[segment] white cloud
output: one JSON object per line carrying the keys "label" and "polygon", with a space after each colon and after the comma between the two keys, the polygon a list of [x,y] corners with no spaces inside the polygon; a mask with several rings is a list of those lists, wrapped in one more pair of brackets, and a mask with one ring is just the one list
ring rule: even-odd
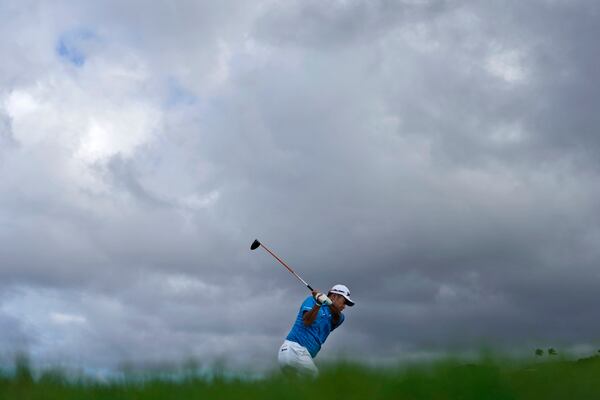
{"label": "white cloud", "polygon": [[71,77],[68,69],[59,69],[56,73],[42,78],[33,86],[15,89],[7,97],[4,102],[7,113],[11,120],[13,135],[18,142],[25,146],[39,145],[44,142],[63,144],[78,157],[91,164],[118,154],[128,157],[140,146],[151,141],[160,127],[161,112],[157,105],[159,98],[152,99],[137,93],[137,89],[148,85],[149,78],[133,72],[119,73],[125,70],[120,66],[115,69],[103,64],[104,69],[100,70],[88,65],[84,66],[82,73]]}
{"label": "white cloud", "polygon": [[11,120],[12,125],[13,137],[20,143],[26,145],[33,145],[38,143],[46,137],[44,129],[35,123],[42,105],[36,100],[32,94],[22,90],[16,90],[10,94],[4,102],[6,111],[8,116]]}
{"label": "white cloud", "polygon": [[489,55],[486,60],[485,66],[489,73],[496,77],[501,79],[509,83],[517,83],[525,81],[527,78],[527,71],[524,62],[524,56],[521,51],[514,49],[509,49],[507,50],[500,50]]}
{"label": "white cloud", "polygon": [[78,324],[82,324],[86,322],[86,318],[84,316],[75,314],[71,314],[60,312],[52,312],[49,316],[51,321],[56,324],[63,325]]}

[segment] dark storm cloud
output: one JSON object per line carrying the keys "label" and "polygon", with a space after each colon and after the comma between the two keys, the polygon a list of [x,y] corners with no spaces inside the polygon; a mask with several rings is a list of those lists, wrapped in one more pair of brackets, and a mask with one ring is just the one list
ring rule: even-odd
{"label": "dark storm cloud", "polygon": [[258,37],[272,43],[284,45],[294,45],[321,50],[327,50],[351,45],[357,42],[367,42],[376,39],[391,29],[407,24],[413,24],[434,19],[440,14],[449,9],[453,8],[452,2],[440,1],[425,2],[367,1],[333,2],[325,4],[314,1],[297,1],[275,4],[261,16],[255,25]]}
{"label": "dark storm cloud", "polygon": [[[323,101],[351,120],[357,114],[346,110],[344,99],[353,106],[375,100],[401,121],[395,135],[422,138],[431,144],[432,163],[419,179],[407,180],[391,148],[377,149],[375,158],[360,158],[374,146],[358,134],[352,137],[352,122],[342,130],[345,138],[334,146],[319,146],[325,139],[313,133],[333,119],[327,112],[311,112],[318,118],[294,118],[295,137],[304,139],[299,146],[315,146],[308,153],[313,161],[323,148],[330,150],[316,165],[330,167],[320,171],[319,180],[325,182],[343,152],[351,154],[340,173],[313,203],[306,197],[299,204],[310,204],[315,217],[328,222],[320,233],[333,256],[321,254],[314,256],[322,266],[321,274],[332,280],[341,270],[346,278],[358,281],[365,300],[404,300],[402,281],[407,270],[433,279],[418,315],[426,321],[420,324],[399,312],[385,322],[404,331],[409,344],[428,331],[442,342],[460,337],[462,329],[477,329],[475,335],[499,340],[516,331],[515,338],[579,336],[581,340],[593,340],[600,328],[592,319],[566,316],[565,309],[582,310],[593,304],[592,292],[583,289],[584,280],[596,285],[598,278],[589,262],[597,253],[588,237],[598,231],[593,200],[598,193],[587,185],[596,180],[593,170],[585,170],[581,179],[564,184],[580,168],[595,168],[594,143],[581,141],[592,137],[577,127],[596,126],[594,112],[585,112],[586,105],[593,105],[598,86],[588,84],[583,92],[577,90],[582,81],[593,82],[594,52],[584,52],[578,57],[567,57],[548,69],[538,60],[549,54],[572,54],[580,39],[595,36],[588,34],[598,17],[594,9],[535,6],[529,2],[527,7],[477,9],[460,5],[432,22],[425,30],[426,39],[441,45],[431,51],[412,47],[402,42],[373,42],[373,52],[361,49],[345,59],[342,46],[353,42],[351,34],[328,56],[311,54],[311,58],[323,57],[329,62],[305,61],[304,66],[335,65],[335,76],[324,67],[308,84],[321,89],[343,81],[340,99]],[[496,51],[515,47],[523,52],[524,83],[513,85],[489,74],[485,60]],[[538,301],[542,304],[555,292],[577,291],[580,286],[583,292],[554,318],[551,309],[534,306]],[[456,284],[456,311],[447,316],[436,313],[436,294],[445,283]],[[355,65],[369,64],[369,57],[379,56],[377,49],[385,53],[375,77],[354,74],[348,60]],[[502,129],[517,130],[522,123],[524,140],[500,142],[492,134]],[[295,41],[273,30],[273,42],[280,46],[304,44],[314,47],[316,42],[298,36]],[[483,301],[486,293],[494,293],[507,300],[478,311],[469,308],[469,303]],[[319,105],[319,96],[303,95],[308,89],[298,85],[287,100]],[[550,278],[555,285],[539,283],[539,275],[557,267],[573,279]],[[556,78],[562,75],[556,66],[562,64],[577,71],[557,89]],[[385,172],[374,168],[379,158],[389,156],[388,168],[397,168],[386,182]],[[326,47],[342,36],[333,31],[321,31],[318,36]],[[397,340],[393,328],[378,331],[378,339],[384,342]],[[345,13],[332,13],[331,26],[344,26]],[[351,227],[365,231],[365,240],[356,240]],[[461,281],[471,274],[482,277],[465,286]],[[362,96],[346,96],[352,83]],[[504,286],[505,282],[520,286],[519,294]],[[339,208],[347,211],[337,221],[334,216]],[[371,179],[379,180],[380,185],[372,189]],[[561,22],[561,10],[571,17]],[[365,328],[377,323],[365,319]],[[572,125],[572,129],[559,131],[559,127]],[[565,38],[562,29],[570,31],[571,37]],[[344,227],[332,235],[333,226]],[[521,310],[522,316],[511,312],[512,308]],[[570,99],[570,108],[565,102],[563,93]],[[591,100],[581,103],[580,94]],[[459,301],[463,292],[470,295]],[[468,24],[461,24],[466,14]],[[570,142],[580,145],[565,147]],[[412,178],[421,171],[412,171]]]}
{"label": "dark storm cloud", "polygon": [[[68,357],[73,350],[93,366],[114,366],[121,360],[153,361],[194,356],[206,360],[222,357],[269,366],[305,292],[289,274],[263,251],[250,252],[248,246],[256,236],[272,247],[314,286],[324,290],[336,282],[348,284],[358,305],[347,311],[347,320],[326,345],[323,358],[339,354],[377,359],[442,352],[450,348],[470,349],[486,341],[510,348],[539,343],[592,344],[600,332],[593,315],[600,233],[595,104],[599,101],[594,75],[599,58],[593,51],[599,8],[590,3],[359,2],[269,2],[256,7],[223,4],[159,3],[151,7],[134,2],[104,6],[57,7],[57,23],[49,24],[54,11],[37,4],[47,42],[38,38],[23,12],[10,11],[25,41],[46,49],[27,63],[31,76],[7,63],[7,78],[1,80],[0,165],[0,253],[2,288],[23,288],[7,297],[9,317],[0,320],[1,326],[18,336],[19,310],[33,310],[31,351],[44,358]],[[81,66],[64,65],[55,51],[57,40],[76,28],[96,32]],[[5,52],[25,60],[22,49],[2,42]]]}

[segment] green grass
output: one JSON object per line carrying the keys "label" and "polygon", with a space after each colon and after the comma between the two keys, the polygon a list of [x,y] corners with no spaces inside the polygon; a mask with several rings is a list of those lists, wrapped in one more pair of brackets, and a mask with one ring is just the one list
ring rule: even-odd
{"label": "green grass", "polygon": [[321,367],[321,375],[315,380],[295,378],[291,379],[275,373],[263,379],[253,380],[229,379],[218,377],[212,379],[198,378],[183,378],[177,381],[152,378],[141,380],[125,380],[103,383],[84,378],[68,379],[58,372],[44,372],[35,380],[26,366],[18,368],[16,374],[0,376],[0,399],[32,400],[37,399],[51,400],[88,399],[132,400],[175,399],[311,399],[319,398],[328,399],[477,399],[587,399],[598,398],[600,391],[600,356],[577,361],[555,359],[551,361],[521,363],[489,358],[470,363],[458,360],[451,360],[394,368],[378,369],[346,363]]}

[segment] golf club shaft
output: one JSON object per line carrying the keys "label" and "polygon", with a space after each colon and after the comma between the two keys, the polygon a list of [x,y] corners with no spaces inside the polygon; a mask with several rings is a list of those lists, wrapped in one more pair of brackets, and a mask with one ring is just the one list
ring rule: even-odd
{"label": "golf club shaft", "polygon": [[273,256],[276,259],[284,266],[299,280],[312,292],[314,289],[298,275],[294,272],[292,268],[291,268],[275,254],[265,246],[261,243],[260,246]]}

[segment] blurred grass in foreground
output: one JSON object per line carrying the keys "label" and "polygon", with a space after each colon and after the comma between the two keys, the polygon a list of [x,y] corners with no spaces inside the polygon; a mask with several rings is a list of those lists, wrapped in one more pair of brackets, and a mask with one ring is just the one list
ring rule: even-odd
{"label": "blurred grass in foreground", "polygon": [[600,357],[592,357],[575,361],[564,360],[519,362],[488,358],[474,362],[450,360],[393,368],[371,368],[354,364],[343,363],[321,367],[321,374],[317,380],[284,377],[277,372],[263,379],[249,380],[226,378],[219,376],[212,378],[184,377],[178,380],[168,380],[157,378],[138,380],[123,379],[103,383],[84,377],[67,379],[60,371],[43,371],[35,380],[27,365],[17,365],[14,373],[0,375],[0,399],[16,399],[20,400],[39,399],[49,400],[90,399],[124,400],[179,399],[311,399],[317,397],[327,399],[550,399],[589,399],[600,398]]}

